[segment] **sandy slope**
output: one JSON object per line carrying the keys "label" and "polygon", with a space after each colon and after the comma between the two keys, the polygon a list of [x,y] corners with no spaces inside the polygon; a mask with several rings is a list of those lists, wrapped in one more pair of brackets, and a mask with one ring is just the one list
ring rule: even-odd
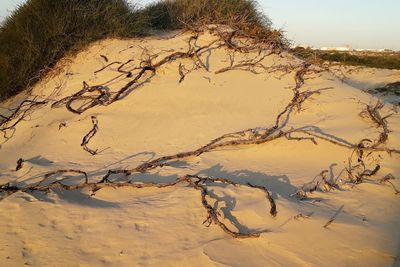
{"label": "sandy slope", "polygon": [[[269,216],[264,194],[247,187],[209,186],[209,193],[215,198],[223,220],[230,228],[245,232],[264,231],[259,238],[235,240],[215,225],[206,228],[202,223],[206,216],[198,192],[185,185],[162,189],[103,189],[90,198],[88,192],[55,190],[48,193],[17,193],[0,201],[0,266],[176,266],[398,266],[400,254],[400,215],[399,197],[389,185],[381,185],[376,181],[390,173],[400,178],[399,154],[376,153],[374,159],[379,161],[382,169],[367,182],[355,186],[343,185],[341,190],[313,193],[311,201],[301,201],[290,195],[326,168],[335,177],[346,165],[352,150],[319,140],[317,146],[309,141],[296,141],[283,138],[264,144],[224,148],[173,163],[145,174],[134,174],[135,181],[152,182],[170,182],[181,175],[196,174],[225,178],[243,184],[247,182],[268,187],[277,203],[278,215],[274,218]],[[20,185],[38,182],[46,172],[59,169],[80,169],[88,172],[91,181],[98,179],[110,169],[128,168],[157,157],[195,149],[226,133],[257,127],[269,127],[291,98],[295,71],[254,74],[238,70],[215,74],[216,70],[230,65],[226,48],[211,50],[202,57],[210,71],[199,69],[188,74],[183,82],[179,83],[179,63],[191,66],[192,60],[179,60],[161,67],[154,78],[122,99],[108,106],[98,106],[77,116],[63,107],[52,109],[51,102],[77,92],[85,81],[91,85],[103,83],[119,75],[116,65],[95,74],[94,72],[107,64],[100,55],[106,55],[110,62],[134,59],[133,66],[146,54],[160,53],[165,55],[173,51],[185,51],[189,34],[182,34],[170,39],[106,40],[95,44],[75,57],[58,73],[34,87],[32,93],[51,103],[37,109],[15,127],[12,138],[0,140],[0,184],[12,181]],[[365,138],[376,139],[380,131],[370,119],[360,116],[366,105],[376,103],[376,99],[327,72],[307,74],[302,91],[333,87],[306,101],[301,112],[292,112],[286,128],[307,126],[354,144]],[[88,144],[102,152],[93,157],[80,146],[83,136],[92,128],[91,115],[98,118],[99,131]],[[395,114],[388,118],[390,134],[386,147],[400,148],[400,116]],[[302,63],[288,55],[270,55],[262,61],[266,66],[295,65]],[[130,79],[124,76],[106,85],[115,91]],[[343,204],[343,209],[329,228],[322,227]],[[1,105],[15,107],[23,99],[22,95]],[[16,162],[20,157],[26,160],[21,170],[15,172]],[[198,42],[209,42],[214,36],[204,33]],[[366,75],[364,83],[373,83],[374,76]],[[383,109],[384,114],[392,113],[390,104]],[[294,219],[299,213],[312,217]],[[250,56],[238,54],[238,60]],[[392,180],[399,189],[400,183]],[[71,175],[75,180],[83,178]],[[67,126],[59,128],[60,123]]]}

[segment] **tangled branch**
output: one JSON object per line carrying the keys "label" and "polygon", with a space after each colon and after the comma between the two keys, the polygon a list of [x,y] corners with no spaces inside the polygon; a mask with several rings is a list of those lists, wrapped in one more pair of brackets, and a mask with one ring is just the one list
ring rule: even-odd
{"label": "tangled branch", "polygon": [[[245,67],[252,69],[258,67],[267,68],[261,64],[261,61],[272,54],[277,52],[271,48],[271,44],[267,45],[265,43],[261,46],[249,37],[250,43],[243,43],[240,45],[239,37],[244,38],[236,30],[231,33],[224,33],[214,29],[207,29],[211,32],[218,33],[219,38],[209,42],[209,43],[200,47],[197,43],[200,33],[205,29],[196,29],[187,41],[188,47],[187,52],[175,51],[156,62],[155,61],[159,56],[158,54],[150,55],[142,59],[138,66],[132,67],[130,71],[124,69],[126,65],[133,61],[132,59],[122,63],[118,61],[112,62],[94,72],[96,73],[102,71],[112,65],[120,64],[117,70],[128,78],[134,77],[121,88],[114,92],[110,92],[109,88],[102,85],[89,86],[86,82],[83,82],[83,88],[74,94],[66,97],[57,101],[52,104],[52,108],[56,108],[65,105],[68,110],[73,113],[80,114],[96,106],[100,105],[107,106],[119,100],[142,85],[150,81],[156,75],[157,69],[178,59],[191,59],[194,63],[194,68],[202,67],[208,72],[208,68],[201,59],[202,55],[211,49],[216,49],[224,47],[238,51],[247,52],[257,50],[262,55],[255,59],[242,62],[235,66],[231,66],[232,69],[239,69]],[[179,84],[183,81],[185,77],[191,70],[186,70],[181,63],[178,70],[180,75]],[[133,71],[138,71],[137,75],[133,75]],[[227,71],[228,70],[222,70],[216,73]],[[236,36],[239,40],[234,40]],[[77,108],[72,107],[77,104]]]}
{"label": "tangled branch", "polygon": [[[295,129],[286,129],[291,114],[296,111],[300,112],[304,103],[313,96],[331,88],[323,88],[312,91],[310,90],[300,91],[305,82],[305,74],[312,72],[309,62],[298,66],[271,68],[271,71],[281,70],[288,72],[296,70],[294,78],[295,84],[292,89],[293,95],[290,101],[276,117],[272,126],[252,128],[231,133],[225,134],[194,150],[160,157],[141,164],[133,168],[110,170],[96,182],[89,181],[87,173],[81,170],[58,170],[45,174],[42,180],[37,183],[23,186],[19,186],[9,183],[0,186],[0,200],[17,192],[46,192],[52,189],[74,190],[89,189],[92,197],[100,190],[107,187],[116,188],[122,187],[145,188],[163,188],[184,184],[200,192],[202,206],[207,211],[207,216],[203,224],[219,226],[223,231],[235,238],[247,238],[260,236],[260,232],[246,233],[232,230],[224,223],[218,210],[210,205],[209,198],[213,199],[207,189],[209,185],[221,184],[235,186],[245,186],[263,191],[270,205],[269,213],[273,216],[277,216],[277,208],[275,202],[267,188],[250,184],[239,184],[223,178],[213,178],[187,174],[170,183],[137,183],[127,177],[137,173],[144,173],[167,165],[173,160],[199,156],[220,148],[247,145],[261,144],[284,137],[290,140],[302,141],[307,140],[317,145],[320,140],[347,148],[352,151],[349,161],[349,166],[342,171],[348,174],[347,182],[355,184],[363,182],[365,178],[376,174],[380,169],[380,165],[370,166],[366,163],[373,152],[381,151],[400,154],[399,150],[383,147],[387,140],[389,132],[386,117],[380,116],[381,104],[367,107],[367,112],[371,118],[382,130],[376,143],[366,138],[355,144],[324,133],[314,127],[303,127]],[[277,52],[265,43],[261,44],[245,38],[238,31],[224,32],[214,29],[219,38],[201,46],[197,46],[200,31],[195,31],[188,41],[188,50],[184,52],[174,52],[156,61],[161,56],[144,53],[138,66],[129,67],[132,58],[125,62],[113,62],[96,71],[97,73],[112,65],[120,64],[117,69],[120,74],[132,79],[121,88],[113,92],[107,87],[103,85],[91,86],[84,81],[82,89],[74,94],[53,103],[52,108],[64,106],[71,112],[79,114],[99,105],[106,106],[121,99],[140,86],[150,81],[156,74],[159,68],[178,59],[192,59],[194,68],[203,68],[208,71],[206,64],[201,60],[201,56],[209,50],[224,47],[233,52],[230,56],[231,61],[229,66],[216,71],[217,74],[232,70],[244,70],[256,73],[258,69],[269,69],[261,63],[266,57]],[[319,190],[324,192],[341,188],[338,179],[327,178],[327,170],[317,175],[312,181],[298,190],[295,195],[302,199],[307,198],[307,194]],[[98,130],[98,122],[96,117],[91,116],[93,127],[84,137],[81,144],[84,150],[94,156],[98,151],[89,148],[88,144]],[[84,181],[70,185],[63,183],[69,178],[57,179],[60,175],[64,175],[69,173],[77,174],[84,177]],[[235,64],[234,52],[258,52],[256,58],[240,61]],[[1,116],[5,122],[0,123],[0,127],[20,116],[24,118],[25,113],[17,110],[15,117],[9,117]],[[187,70],[181,62],[178,70],[181,83],[191,70]],[[112,176],[118,174],[125,175],[126,179],[120,182],[113,181]],[[390,182],[391,178],[382,179],[382,183]],[[20,110],[30,111],[31,107]],[[335,215],[326,226],[333,222]],[[107,62],[108,58],[102,57]]]}
{"label": "tangled branch", "polygon": [[[94,196],[100,189],[111,187],[111,188],[130,187],[139,189],[142,188],[163,188],[175,186],[182,183],[186,183],[190,187],[200,192],[202,206],[203,206],[207,213],[207,217],[203,223],[209,226],[213,223],[221,228],[226,233],[235,238],[248,238],[259,237],[261,233],[257,232],[251,233],[242,233],[238,231],[231,230],[222,220],[219,211],[215,208],[211,206],[207,198],[213,198],[208,192],[206,183],[217,184],[231,185],[236,187],[239,186],[246,186],[258,189],[265,193],[269,202],[271,208],[269,213],[274,217],[277,214],[276,205],[267,188],[261,186],[245,185],[239,184],[225,179],[217,178],[203,177],[191,175],[187,175],[179,178],[174,182],[162,184],[156,183],[133,183],[132,180],[128,182],[114,182],[110,181],[90,182],[89,183],[87,173],[79,170],[59,170],[45,175],[45,176],[41,181],[35,184],[20,188],[20,187],[9,184],[0,185],[0,200],[1,200],[15,193],[20,192],[30,193],[35,192],[47,192],[52,189],[62,189],[66,191],[88,189],[92,192],[90,196]],[[67,185],[63,183],[67,178],[55,181],[45,184],[51,177],[66,173],[74,173],[84,175],[85,178],[84,182],[78,183],[71,185]]]}

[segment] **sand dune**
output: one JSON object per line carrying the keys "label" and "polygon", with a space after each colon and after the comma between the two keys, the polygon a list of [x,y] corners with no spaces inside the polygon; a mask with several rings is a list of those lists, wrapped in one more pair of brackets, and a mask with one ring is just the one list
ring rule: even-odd
{"label": "sand dune", "polygon": [[[392,103],[377,107],[379,99],[340,79],[335,71],[330,72],[318,66],[309,66],[285,52],[269,54],[270,50],[258,47],[250,50],[229,48],[215,31],[206,30],[198,35],[188,32],[157,38],[120,40],[112,39],[98,42],[72,58],[68,58],[59,63],[59,69],[50,74],[32,89],[29,96],[22,94],[3,103],[1,107],[16,108],[25,99],[46,102],[27,111],[23,120],[16,118],[2,125],[3,129],[18,121],[15,126],[3,131],[0,146],[0,184],[10,183],[19,188],[35,187],[49,172],[60,170],[81,170],[87,174],[89,183],[95,184],[111,170],[129,170],[129,177],[121,173],[110,177],[110,182],[122,182],[167,184],[188,175],[225,179],[241,185],[236,186],[209,180],[203,185],[209,195],[206,199],[221,221],[234,233],[260,235],[256,238],[233,238],[214,223],[202,225],[208,214],[201,201],[201,192],[191,184],[183,183],[164,188],[103,187],[92,196],[94,186],[84,186],[79,190],[19,190],[0,201],[0,266],[207,266],[398,266],[400,262],[399,197],[392,186],[400,189],[398,178],[382,183],[384,177],[399,177],[400,117]],[[175,52],[186,53],[189,44],[201,54],[161,64],[155,71],[147,71],[115,101],[110,101],[124,85],[136,77],[146,62],[156,63]],[[376,76],[381,77],[377,84],[400,80],[400,74],[374,69],[375,75],[358,75],[358,83],[373,84]],[[41,185],[48,185],[62,179],[66,185],[84,184],[84,176],[73,171],[49,176]],[[267,188],[276,204],[277,216],[271,216],[269,203],[264,191],[249,187],[246,183]],[[81,114],[72,113],[65,107],[71,97],[84,87],[83,82],[94,90],[70,102],[73,109]],[[203,146],[205,151],[158,162],[152,167],[145,164],[161,157],[195,151]],[[92,117],[96,118],[98,128],[87,144],[93,156],[81,147],[82,140],[93,128]],[[384,128],[371,117],[368,107],[375,110],[388,127],[389,137],[381,139]],[[252,47],[248,39],[236,37],[232,42],[240,47]],[[221,135],[237,133],[215,143],[215,148],[204,147]],[[102,89],[105,96],[93,102],[88,96],[98,95]],[[15,170],[20,157],[24,160],[19,171]],[[279,117],[291,101],[295,103]],[[103,85],[98,91],[89,86]],[[350,168],[354,177],[348,174],[345,168]],[[1,112],[9,117],[12,110]],[[145,166],[145,172],[139,171],[138,166]],[[315,185],[317,190],[308,192]]]}

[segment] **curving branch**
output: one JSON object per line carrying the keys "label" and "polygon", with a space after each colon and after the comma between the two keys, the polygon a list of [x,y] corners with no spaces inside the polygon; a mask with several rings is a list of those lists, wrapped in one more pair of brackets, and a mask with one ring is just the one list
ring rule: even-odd
{"label": "curving branch", "polygon": [[[257,186],[235,183],[225,179],[218,178],[202,177],[195,175],[186,175],[177,179],[176,181],[169,183],[162,184],[156,183],[133,183],[132,181],[126,182],[113,182],[109,181],[89,182],[86,172],[78,170],[59,170],[46,174],[45,176],[41,181],[33,185],[29,185],[25,187],[19,187],[8,183],[0,186],[0,200],[1,200],[18,192],[46,192],[52,189],[62,189],[66,191],[88,189],[92,192],[91,196],[93,196],[101,189],[109,187],[113,188],[130,187],[139,189],[144,188],[163,188],[175,186],[182,183],[186,183],[190,187],[196,190],[200,191],[202,205],[207,213],[207,217],[203,224],[208,223],[207,227],[213,223],[221,228],[226,233],[235,238],[250,238],[259,237],[262,232],[244,233],[232,230],[222,221],[221,216],[218,210],[210,205],[207,197],[212,198],[212,196],[208,193],[206,183],[230,185],[237,186],[246,186],[259,189],[266,193],[269,203],[271,207],[270,212],[271,216],[276,216],[277,212],[275,203],[267,188],[261,186]],[[85,175],[85,181],[83,182],[71,185],[67,185],[63,183],[67,178],[55,181],[45,184],[50,177],[66,173],[75,173]]]}
{"label": "curving branch", "polygon": [[97,133],[98,129],[98,122],[96,117],[95,116],[91,116],[93,127],[84,137],[82,141],[81,145],[85,151],[86,151],[92,155],[96,155],[98,150],[97,149],[95,150],[91,149],[87,146],[89,142],[94,136]]}

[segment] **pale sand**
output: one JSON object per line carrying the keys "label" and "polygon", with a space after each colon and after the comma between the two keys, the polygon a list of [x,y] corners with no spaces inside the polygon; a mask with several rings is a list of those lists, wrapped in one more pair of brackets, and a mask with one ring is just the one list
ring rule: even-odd
{"label": "pale sand", "polygon": [[[218,196],[221,219],[232,229],[243,232],[266,231],[258,238],[236,240],[213,224],[208,228],[201,224],[207,216],[197,191],[183,185],[164,189],[103,189],[90,198],[87,192],[16,193],[0,202],[0,266],[155,266],[398,266],[400,254],[400,199],[389,185],[380,185],[377,181],[389,172],[400,179],[399,154],[380,153],[381,170],[366,183],[325,193],[316,192],[309,196],[322,201],[302,202],[292,195],[302,185],[310,181],[323,170],[331,168],[334,175],[338,175],[347,162],[352,150],[319,140],[317,146],[308,141],[292,141],[282,138],[265,144],[225,148],[184,160],[146,174],[134,176],[137,181],[171,182],[180,175],[199,174],[229,179],[241,183],[251,182],[269,189],[277,203],[278,215],[273,219],[268,213],[269,206],[263,193],[246,187],[210,187],[211,192]],[[221,48],[203,56],[210,68],[209,72],[203,69],[193,71],[179,84],[178,63],[190,66],[190,60],[180,60],[162,67],[152,81],[136,90],[123,99],[105,107],[98,106],[78,116],[64,108],[51,109],[50,104],[39,108],[17,126],[11,140],[0,139],[0,185],[9,181],[33,183],[45,173],[56,169],[80,169],[88,172],[91,180],[100,179],[109,169],[130,168],[156,157],[195,149],[226,133],[258,127],[270,127],[291,98],[295,72],[254,74],[247,71],[231,71],[215,75],[216,70],[229,65],[226,48]],[[309,74],[301,91],[334,87],[306,101],[301,112],[292,112],[287,127],[312,126],[354,144],[364,138],[376,139],[380,131],[370,120],[359,115],[366,105],[376,103],[378,99],[326,72],[319,74]],[[188,33],[171,39],[107,40],[95,44],[72,59],[59,73],[34,86],[32,93],[55,101],[82,89],[82,80],[94,86],[118,75],[115,65],[97,74],[92,73],[106,64],[100,55],[106,55],[110,61],[125,61],[132,57],[138,59],[144,46],[153,53],[165,50],[164,55],[171,49],[185,51]],[[374,84],[376,75],[380,77],[378,83],[400,79],[400,73],[374,70],[374,74],[366,75],[361,70],[357,82],[364,84]],[[83,136],[92,128],[91,115],[98,116],[99,130],[88,145],[103,152],[93,157],[80,146]],[[400,148],[400,116],[396,114],[388,118],[390,134],[386,147]],[[268,56],[263,62],[267,66],[302,63],[288,54]],[[343,204],[343,210],[328,228],[322,228]],[[19,171],[14,171],[19,157],[28,160]],[[129,80],[123,78],[109,86],[115,90]],[[17,106],[21,95],[1,106]],[[293,219],[299,213],[313,215],[308,219]],[[212,37],[205,33],[200,42],[208,42]],[[388,114],[392,106],[388,103],[382,112]],[[400,181],[392,181],[400,189]],[[67,127],[58,128],[63,121]]]}

